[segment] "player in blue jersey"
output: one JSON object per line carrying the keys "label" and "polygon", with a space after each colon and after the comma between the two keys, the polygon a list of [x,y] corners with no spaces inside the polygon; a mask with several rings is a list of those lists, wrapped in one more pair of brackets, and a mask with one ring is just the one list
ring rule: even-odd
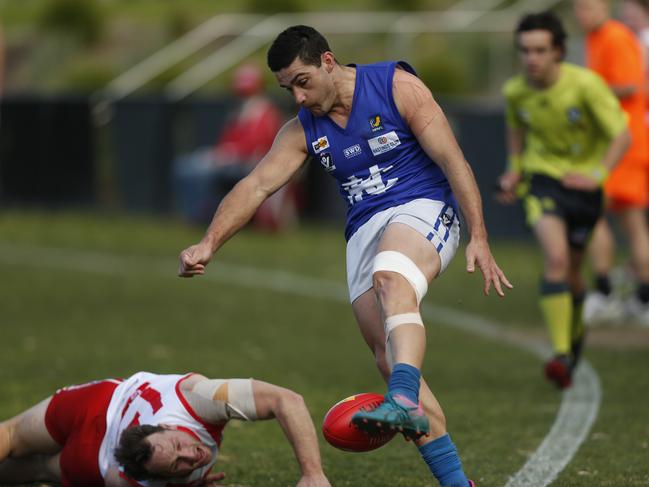
{"label": "player in blue jersey", "polygon": [[481,199],[472,171],[459,148],[444,115],[428,89],[405,62],[345,66],[338,63],[325,38],[309,26],[294,26],[279,34],[268,51],[268,64],[282,87],[291,92],[300,108],[298,116],[287,123],[280,131],[270,151],[249,175],[241,181],[221,203],[202,241],[180,252],[179,276],[186,277],[203,274],[213,254],[250,219],[259,205],[298,171],[309,155],[338,181],[340,192],[349,206],[346,230],[348,284],[353,310],[364,338],[375,355],[378,367],[389,385],[385,403],[375,410],[355,416],[354,424],[371,434],[387,429],[397,429],[417,442],[424,459],[442,486],[469,487],[455,447],[446,432],[445,417],[439,404],[421,377],[420,370],[425,355],[426,333],[418,307],[430,283],[445,269],[459,245],[458,203],[464,215],[471,238],[466,248],[467,272],[479,267],[484,277],[484,294],[488,294],[492,286],[501,297],[511,285],[491,255],[483,219]]}

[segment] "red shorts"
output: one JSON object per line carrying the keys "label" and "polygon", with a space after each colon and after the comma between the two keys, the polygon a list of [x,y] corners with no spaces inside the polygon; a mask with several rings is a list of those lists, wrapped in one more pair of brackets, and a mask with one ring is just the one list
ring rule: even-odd
{"label": "red shorts", "polygon": [[106,431],[106,414],[113,392],[118,385],[117,381],[101,381],[97,382],[63,388],[56,392],[49,403],[45,417],[45,424],[52,438],[63,447],[60,458],[61,476],[61,486],[66,487],[82,486],[93,487],[104,487],[104,480],[100,473],[98,459],[100,447]]}

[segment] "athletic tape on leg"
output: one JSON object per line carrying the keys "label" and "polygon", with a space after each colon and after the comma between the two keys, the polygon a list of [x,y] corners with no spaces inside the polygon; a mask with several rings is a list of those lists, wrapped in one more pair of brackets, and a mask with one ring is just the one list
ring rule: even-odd
{"label": "athletic tape on leg", "polygon": [[419,312],[414,312],[412,313],[405,313],[391,316],[386,318],[385,325],[385,330],[386,340],[388,340],[391,332],[397,327],[401,325],[408,324],[413,324],[418,325],[424,327],[423,321]]}
{"label": "athletic tape on leg", "polygon": [[418,305],[427,293],[428,283],[424,274],[410,258],[402,253],[395,251],[381,251],[375,257],[373,263],[373,273],[380,271],[388,271],[397,273],[403,276],[411,285],[415,291]]}
{"label": "athletic tape on leg", "polygon": [[390,373],[392,372],[394,365],[394,359],[392,353],[392,348],[389,339],[389,337],[386,333],[386,346],[385,350],[386,358],[386,362],[388,366]]}

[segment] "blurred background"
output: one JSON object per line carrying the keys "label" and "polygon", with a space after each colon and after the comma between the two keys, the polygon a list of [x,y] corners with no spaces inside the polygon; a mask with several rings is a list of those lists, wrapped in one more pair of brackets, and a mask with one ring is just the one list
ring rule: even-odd
{"label": "blurred background", "polygon": [[[215,377],[258,377],[297,390],[305,396],[317,427],[331,404],[353,393],[384,389],[346,301],[343,226],[345,206],[333,182],[317,164],[308,164],[300,175],[255,214],[253,225],[218,253],[205,278],[185,280],[176,277],[178,252],[200,239],[220,196],[245,174],[268,147],[278,125],[298,112],[290,95],[279,88],[265,64],[266,48],[286,26],[302,23],[314,26],[327,37],[340,63],[364,63],[401,58],[414,66],[444,108],[480,186],[494,255],[516,287],[504,300],[482,296],[480,275],[467,275],[461,249],[427,302],[432,307],[425,373],[441,402],[468,470],[481,487],[501,486],[524,465],[552,427],[562,396],[542,379],[539,358],[514,343],[548,343],[536,298],[543,257],[525,227],[521,208],[497,205],[491,193],[506,161],[501,85],[518,70],[512,31],[523,13],[551,8],[560,15],[570,33],[568,59],[583,65],[583,37],[575,22],[570,0],[105,0],[0,0],[0,420],[18,413],[63,386],[104,377],[125,377],[139,370],[172,373],[193,370]],[[590,331],[587,357],[597,371],[605,393],[597,421],[577,455],[555,483],[555,487],[649,486],[648,462],[649,334],[639,327],[613,326]],[[234,425],[219,464],[237,486],[286,487],[297,479],[292,453],[276,424]],[[321,443],[324,463],[334,486],[367,486],[370,471],[374,487],[430,487],[424,464],[397,440],[372,455],[349,455]],[[479,336],[456,325],[486,322],[504,329],[493,336]],[[443,319],[446,307],[466,313],[463,319]]]}
{"label": "blurred background", "polygon": [[[5,207],[44,206],[49,208],[74,207],[175,216],[202,224],[213,210],[201,195],[220,185],[223,192],[237,176],[233,161],[257,159],[257,153],[225,157],[229,174],[212,175],[211,186],[191,195],[192,182],[203,179],[213,159],[224,159],[217,146],[240,112],[248,94],[236,93],[235,69],[243,63],[260,67],[259,95],[264,90],[284,120],[296,112],[290,97],[279,89],[265,65],[265,52],[271,40],[286,26],[301,23],[312,25],[327,35],[340,63],[367,63],[385,59],[404,59],[412,64],[444,107],[483,191],[487,221],[492,234],[502,236],[526,236],[518,209],[496,206],[489,194],[505,162],[500,86],[517,70],[511,30],[522,13],[551,7],[563,16],[571,33],[569,59],[581,63],[583,43],[566,0],[409,0],[396,3],[388,0],[245,0],[238,3],[218,0],[0,0],[0,19],[4,41],[0,147],[0,204]],[[302,220],[341,220],[345,210],[332,181],[315,165],[309,165],[292,189],[256,220],[261,227],[275,229]],[[237,144],[250,145],[231,134]]]}

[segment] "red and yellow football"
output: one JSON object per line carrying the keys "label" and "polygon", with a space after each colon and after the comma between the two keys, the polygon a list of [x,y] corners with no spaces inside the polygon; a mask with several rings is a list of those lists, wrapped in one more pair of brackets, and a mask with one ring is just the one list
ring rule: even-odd
{"label": "red and yellow football", "polygon": [[323,422],[322,429],[325,439],[333,446],[344,451],[357,452],[364,452],[376,449],[384,445],[394,437],[396,432],[383,433],[371,436],[359,430],[352,424],[351,419],[356,412],[363,410],[372,410],[379,406],[384,400],[383,395],[372,393],[360,393],[344,399],[332,406],[325,416]]}

